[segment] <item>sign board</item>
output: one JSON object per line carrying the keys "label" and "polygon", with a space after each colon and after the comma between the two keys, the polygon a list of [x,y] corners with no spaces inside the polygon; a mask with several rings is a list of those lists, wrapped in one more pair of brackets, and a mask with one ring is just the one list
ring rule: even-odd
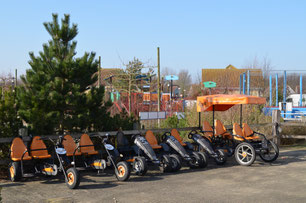
{"label": "sign board", "polygon": [[211,81],[205,81],[207,82],[203,82],[205,88],[211,88],[216,87],[216,83]]}
{"label": "sign board", "polygon": [[167,75],[166,77],[165,75],[165,80],[177,80],[180,78],[178,76],[174,75]]}
{"label": "sign board", "polygon": [[164,111],[162,112],[139,112],[140,121],[141,120],[149,120],[164,119],[166,118],[166,112]]}

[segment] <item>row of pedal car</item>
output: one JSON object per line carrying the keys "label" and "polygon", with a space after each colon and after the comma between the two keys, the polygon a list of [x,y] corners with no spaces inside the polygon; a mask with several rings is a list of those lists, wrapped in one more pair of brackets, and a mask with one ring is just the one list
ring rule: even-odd
{"label": "row of pedal car", "polygon": [[[215,130],[210,126],[208,122],[204,121],[202,130],[197,131],[193,130],[188,134],[188,138],[194,142],[184,142],[176,129],[165,133],[161,137],[160,144],[151,130],[147,131],[144,137],[139,134],[132,135],[130,140],[120,131],[116,134],[115,148],[110,142],[110,136],[97,134],[83,134],[79,139],[75,140],[69,135],[59,136],[56,141],[48,138],[54,145],[53,156],[49,153],[44,141],[48,139],[37,136],[33,137],[28,147],[24,144],[23,140],[19,137],[14,138],[10,150],[10,157],[12,161],[9,167],[10,180],[16,181],[39,174],[55,176],[62,172],[67,186],[71,189],[77,188],[80,183],[80,175],[77,169],[80,167],[103,171],[108,168],[114,171],[116,178],[120,181],[128,181],[131,171],[138,175],[145,175],[150,165],[154,165],[159,168],[162,172],[174,172],[179,170],[183,166],[187,166],[191,168],[202,168],[207,167],[208,157],[213,158],[218,165],[224,164],[229,156],[235,155],[236,161],[242,165],[250,165],[254,162],[257,153],[264,161],[270,162],[277,159],[279,152],[276,145],[262,134],[252,131],[247,124],[243,124],[243,128],[235,123],[231,132],[228,131],[219,120],[215,120]],[[100,139],[99,145],[93,143],[90,137],[95,137]],[[98,152],[96,148],[102,148]]]}

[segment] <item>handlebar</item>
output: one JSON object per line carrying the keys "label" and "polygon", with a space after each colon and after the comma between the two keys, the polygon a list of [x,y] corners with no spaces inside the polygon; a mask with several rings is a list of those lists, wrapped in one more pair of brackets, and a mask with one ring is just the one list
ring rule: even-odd
{"label": "handlebar", "polygon": [[169,132],[165,132],[161,137],[163,141],[165,140],[167,136],[171,136],[171,133]]}

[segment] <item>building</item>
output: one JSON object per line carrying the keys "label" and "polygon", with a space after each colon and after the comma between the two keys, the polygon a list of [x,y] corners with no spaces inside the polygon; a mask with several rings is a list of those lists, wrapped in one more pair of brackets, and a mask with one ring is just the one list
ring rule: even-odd
{"label": "building", "polygon": [[[212,89],[212,94],[219,94],[217,93],[224,94],[239,94],[240,92],[240,76],[244,73],[246,73],[246,81],[247,79],[247,73],[249,70],[250,74],[250,95],[261,96],[263,93],[264,81],[263,74],[261,69],[238,69],[232,65],[228,65],[225,69],[202,69],[202,86],[203,82],[210,81],[216,82],[216,87]],[[247,81],[245,84],[247,85]],[[204,86],[203,85],[204,90],[205,90]]]}

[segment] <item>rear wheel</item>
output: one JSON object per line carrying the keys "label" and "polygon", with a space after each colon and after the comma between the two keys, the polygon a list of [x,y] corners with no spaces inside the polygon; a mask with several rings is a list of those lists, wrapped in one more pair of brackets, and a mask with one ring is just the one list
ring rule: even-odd
{"label": "rear wheel", "polygon": [[148,167],[146,161],[144,157],[136,157],[133,164],[133,170],[135,171],[136,175],[142,176],[146,174],[148,169]]}
{"label": "rear wheel", "polygon": [[166,155],[163,155],[161,158],[160,162],[160,166],[159,167],[161,172],[166,173],[164,172],[169,172],[174,169],[172,169],[171,160],[170,156]]}
{"label": "rear wheel", "polygon": [[130,169],[129,164],[125,161],[121,161],[117,163],[117,170],[115,170],[115,174],[118,180],[121,181],[125,181],[129,179],[130,175]]}
{"label": "rear wheel", "polygon": [[279,149],[278,147],[273,141],[267,140],[267,149],[264,151],[260,153],[259,154],[260,157],[263,161],[268,162],[272,162],[276,160],[278,158],[279,154]]}
{"label": "rear wheel", "polygon": [[175,172],[180,170],[182,165],[180,157],[176,154],[172,154],[168,156],[170,156],[170,158],[172,171]]}
{"label": "rear wheel", "polygon": [[191,159],[188,163],[189,167],[192,168],[198,168],[202,163],[202,159],[198,153],[196,152],[192,152],[190,155]]}
{"label": "rear wheel", "polygon": [[249,166],[252,165],[255,160],[256,156],[255,151],[252,145],[248,143],[244,142],[242,143],[241,143],[236,147],[235,154],[235,158],[237,162],[241,165],[245,166]]}
{"label": "rear wheel", "polygon": [[9,175],[12,182],[15,182],[20,180],[22,175],[21,172],[21,167],[19,162],[11,162],[9,166]]}
{"label": "rear wheel", "polygon": [[208,163],[208,158],[205,152],[198,152],[198,153],[200,156],[202,160],[202,162],[199,166],[200,168],[204,168],[207,167]]}
{"label": "rear wheel", "polygon": [[74,189],[78,188],[78,187],[80,183],[80,176],[77,170],[73,167],[72,167],[70,168],[66,171],[67,176],[66,183],[66,184],[70,189]]}
{"label": "rear wheel", "polygon": [[224,165],[226,163],[227,159],[227,154],[221,149],[217,149],[219,150],[216,150],[217,157],[214,159],[217,165]]}

